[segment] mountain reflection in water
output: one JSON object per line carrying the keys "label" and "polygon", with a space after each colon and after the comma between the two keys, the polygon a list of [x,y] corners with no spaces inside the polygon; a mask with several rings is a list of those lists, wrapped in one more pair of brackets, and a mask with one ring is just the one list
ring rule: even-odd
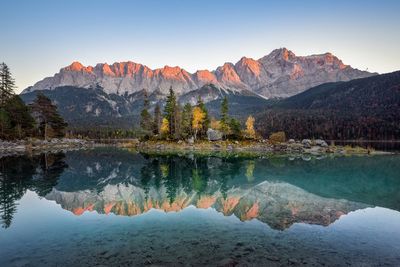
{"label": "mountain reflection in water", "polygon": [[232,155],[224,157],[212,155],[154,155],[133,153],[126,150],[104,149],[91,150],[33,156],[5,157],[0,159],[2,166],[0,174],[0,208],[2,224],[5,229],[11,225],[13,216],[18,209],[17,202],[28,189],[35,192],[40,196],[60,204],[62,208],[70,211],[77,215],[93,211],[102,214],[112,213],[117,215],[130,216],[145,213],[151,209],[158,209],[166,212],[179,211],[191,205],[201,209],[211,208],[228,216],[233,214],[242,221],[256,219],[267,224],[274,229],[282,230],[288,228],[295,222],[328,226],[343,214],[373,206],[380,206],[400,211],[400,181],[397,174],[398,158],[394,156],[309,159],[279,157],[263,158]]}

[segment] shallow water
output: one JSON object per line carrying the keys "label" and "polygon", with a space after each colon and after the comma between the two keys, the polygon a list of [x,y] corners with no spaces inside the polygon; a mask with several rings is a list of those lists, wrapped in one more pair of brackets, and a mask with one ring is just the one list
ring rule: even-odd
{"label": "shallow water", "polygon": [[0,159],[0,207],[2,227],[0,231],[0,266],[84,266],[103,265],[214,266],[218,265],[277,266],[287,265],[302,266],[382,266],[400,266],[400,156],[328,157],[323,158],[278,156],[270,158],[230,156],[226,157],[185,155],[147,155],[116,149],[102,148],[85,151],[79,151],[30,157],[8,157]]}

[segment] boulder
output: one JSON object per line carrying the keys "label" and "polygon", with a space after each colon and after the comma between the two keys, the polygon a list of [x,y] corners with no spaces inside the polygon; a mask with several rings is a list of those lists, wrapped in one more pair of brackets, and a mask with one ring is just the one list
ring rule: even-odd
{"label": "boulder", "polygon": [[291,144],[295,143],[295,140],[294,139],[290,139],[289,138],[288,143]]}
{"label": "boulder", "polygon": [[194,137],[190,137],[190,139],[189,137],[187,141],[190,145],[194,144]]}
{"label": "boulder", "polygon": [[222,132],[218,131],[219,130],[214,130],[210,128],[207,131],[207,137],[209,141],[217,141],[222,140],[222,136],[223,136]]}
{"label": "boulder", "polygon": [[303,139],[301,143],[302,143],[302,145],[306,148],[311,148],[311,145],[312,143],[310,139]]}
{"label": "boulder", "polygon": [[321,139],[316,139],[315,141],[315,145],[322,147],[328,147],[328,144],[326,143],[327,142]]}

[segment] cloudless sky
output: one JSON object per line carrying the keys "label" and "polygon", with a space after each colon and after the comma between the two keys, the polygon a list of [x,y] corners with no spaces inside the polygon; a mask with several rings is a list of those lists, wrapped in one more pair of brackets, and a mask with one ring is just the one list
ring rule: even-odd
{"label": "cloudless sky", "polygon": [[144,64],[152,68],[159,68],[166,65],[183,67],[190,72],[200,69],[212,70],[226,62],[237,62],[243,55],[257,59],[269,53],[276,48],[285,47],[291,50],[297,55],[305,55],[331,52],[348,64],[359,69],[383,73],[400,69],[400,1],[392,0],[353,0],[349,1],[307,0],[302,1],[208,0],[195,1],[173,0],[148,0],[144,1],[112,0],[0,0],[0,60],[8,64],[16,80],[19,92],[45,77],[54,75],[58,70],[76,60],[87,66],[105,62],[110,64],[117,61],[132,61]]}

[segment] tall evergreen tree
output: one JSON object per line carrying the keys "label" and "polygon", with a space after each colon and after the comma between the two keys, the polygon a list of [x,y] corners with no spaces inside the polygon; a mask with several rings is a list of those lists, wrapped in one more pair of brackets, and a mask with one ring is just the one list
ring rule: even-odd
{"label": "tall evergreen tree", "polygon": [[181,123],[181,134],[183,138],[187,138],[191,136],[192,134],[192,126],[192,107],[190,103],[186,103],[183,109]]}
{"label": "tall evergreen tree", "polygon": [[224,135],[225,137],[229,132],[229,124],[228,107],[228,100],[226,96],[225,96],[221,104],[221,113],[220,128],[222,132]]}
{"label": "tall evergreen tree", "polygon": [[64,131],[67,126],[63,119],[59,114],[56,106],[52,103],[50,99],[44,95],[40,93],[38,93],[34,102],[31,106],[33,112],[33,116],[37,122],[39,131],[42,136],[46,139],[49,137],[60,137],[64,136]]}
{"label": "tall evergreen tree", "polygon": [[154,111],[154,116],[153,129],[153,133],[156,135],[160,134],[160,129],[162,121],[161,109],[159,103],[157,103],[155,108]]}
{"label": "tall evergreen tree", "polygon": [[174,134],[173,138],[176,139],[176,140],[181,138],[181,123],[182,117],[181,106],[178,104],[177,103],[174,113],[174,120],[175,118],[174,127],[175,127]]}
{"label": "tall evergreen tree", "polygon": [[175,94],[171,86],[169,90],[169,94],[167,97],[166,104],[164,110],[164,117],[168,120],[169,126],[169,137],[174,138],[175,138],[176,126],[176,116],[177,102]]}
{"label": "tall evergreen tree", "polygon": [[8,114],[12,114],[9,119],[10,125],[13,131],[12,132],[13,137],[22,138],[27,136],[31,134],[33,130],[35,122],[30,113],[29,109],[18,95],[14,95],[9,99],[5,105],[5,109]]}
{"label": "tall evergreen tree", "polygon": [[235,139],[237,139],[241,138],[241,126],[240,122],[236,119],[235,118],[231,118],[229,122],[229,126],[231,133],[230,132],[231,136]]}
{"label": "tall evergreen tree", "polygon": [[151,133],[153,129],[152,124],[152,118],[150,113],[149,112],[149,102],[148,95],[146,90],[144,90],[144,103],[143,108],[141,112],[141,118],[140,125],[142,129],[147,133],[145,134],[149,134]]}
{"label": "tall evergreen tree", "polygon": [[0,105],[3,107],[7,101],[11,98],[14,93],[15,86],[15,82],[8,67],[4,62],[0,64]]}
{"label": "tall evergreen tree", "polygon": [[199,134],[202,136],[205,136],[207,132],[208,128],[210,124],[210,119],[208,113],[208,111],[205,105],[200,96],[199,96],[197,104],[197,108],[198,106],[202,111],[204,114],[204,119],[202,124],[202,128],[199,130]]}
{"label": "tall evergreen tree", "polygon": [[9,133],[10,128],[11,130],[9,114],[8,113],[4,108],[0,107],[0,138],[3,139],[7,138]]}

